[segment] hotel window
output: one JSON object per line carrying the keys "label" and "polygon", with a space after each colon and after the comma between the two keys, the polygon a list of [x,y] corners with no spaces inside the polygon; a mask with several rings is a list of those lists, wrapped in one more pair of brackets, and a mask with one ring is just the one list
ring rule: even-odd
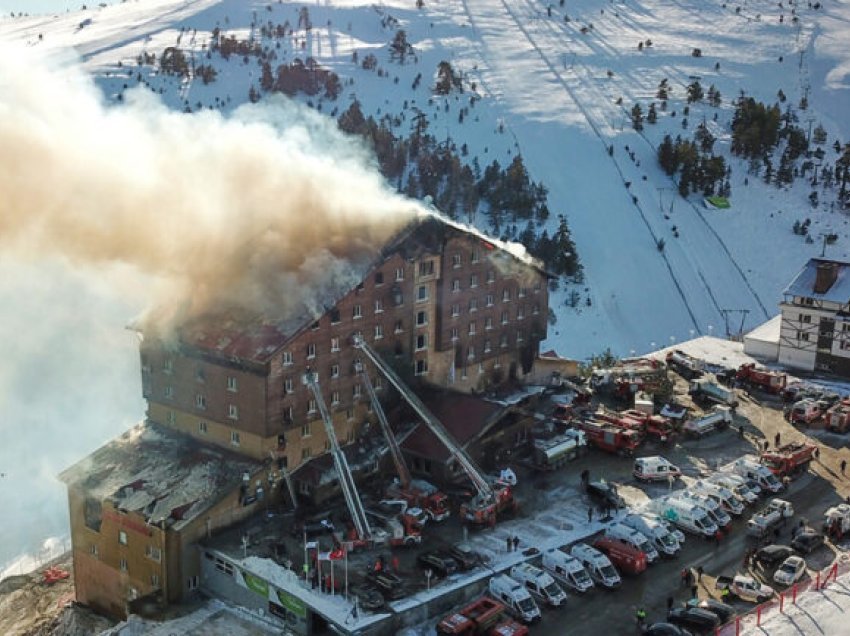
{"label": "hotel window", "polygon": [[288,366],[293,364],[293,357],[291,352],[287,351],[288,352],[283,352],[282,357],[282,363],[284,366]]}
{"label": "hotel window", "polygon": [[462,263],[462,259],[460,254],[459,253],[455,253],[452,257],[452,264],[454,268],[458,268],[461,267]]}
{"label": "hotel window", "polygon": [[173,360],[170,358],[166,358],[163,362],[163,371],[167,374],[171,374],[173,371]]}
{"label": "hotel window", "polygon": [[379,391],[383,389],[383,381],[381,376],[378,376],[373,379],[373,386],[376,391]]}
{"label": "hotel window", "polygon": [[511,298],[510,290],[506,288],[506,289],[503,290],[502,295],[502,301],[504,302],[508,302],[512,299]]}
{"label": "hotel window", "polygon": [[799,314],[799,321],[802,323],[811,323],[811,315],[807,314],[801,314],[803,313]]}
{"label": "hotel window", "polygon": [[469,312],[473,312],[477,311],[478,306],[477,301],[478,300],[474,298],[469,300]]}
{"label": "hotel window", "polygon": [[347,420],[353,420],[355,416],[355,412],[353,408],[350,408],[346,410],[346,416]]}
{"label": "hotel window", "polygon": [[379,286],[383,284],[384,280],[383,272],[376,272],[374,278],[376,287],[377,286]]}
{"label": "hotel window", "polygon": [[416,317],[416,326],[422,326],[427,324],[427,313],[424,311],[418,311]]}
{"label": "hotel window", "polygon": [[358,319],[362,318],[362,306],[359,304],[353,306],[353,319]]}
{"label": "hotel window", "polygon": [[797,335],[797,339],[801,341],[805,341],[808,342],[809,340],[809,334],[798,330]]}
{"label": "hotel window", "polygon": [[427,334],[419,334],[416,338],[416,351],[427,349]]}
{"label": "hotel window", "polygon": [[518,298],[522,298],[526,296],[528,290],[524,287],[520,287],[518,291]]}
{"label": "hotel window", "polygon": [[151,585],[154,589],[159,588],[159,576],[156,574],[152,574],[151,577]]}
{"label": "hotel window", "polygon": [[358,383],[353,386],[352,394],[355,399],[360,398],[362,394],[362,388],[361,384]]}
{"label": "hotel window", "polygon": [[538,315],[540,312],[540,307],[539,303],[535,303],[532,308],[532,311],[533,315]]}
{"label": "hotel window", "polygon": [[284,381],[284,389],[285,393],[289,394],[293,392],[293,382],[292,378],[286,378]]}
{"label": "hotel window", "polygon": [[394,333],[398,334],[403,332],[403,321],[401,320],[397,320],[394,327]]}
{"label": "hotel window", "polygon": [[331,366],[331,378],[338,378],[339,376],[339,365],[335,364]]}
{"label": "hotel window", "polygon": [[383,338],[383,329],[382,325],[375,325],[374,328],[374,338],[375,340],[379,340]]}
{"label": "hotel window", "polygon": [[500,337],[500,347],[505,348],[508,346],[508,338],[507,334],[502,334]]}
{"label": "hotel window", "polygon": [[227,390],[231,392],[237,392],[238,389],[237,378],[232,376],[228,376],[227,381]]}
{"label": "hotel window", "polygon": [[333,406],[338,405],[340,401],[339,392],[337,391],[333,391],[332,394],[331,399],[331,403]]}
{"label": "hotel window", "polygon": [[519,306],[517,310],[517,320],[523,320],[525,315],[525,310],[523,306]]}
{"label": "hotel window", "polygon": [[331,352],[339,352],[340,350],[340,341],[339,337],[333,337],[335,338],[331,338]]}
{"label": "hotel window", "polygon": [[237,405],[230,404],[229,406],[228,404],[228,417],[231,419],[237,420],[238,418],[238,409]]}
{"label": "hotel window", "polygon": [[495,280],[495,273],[493,269],[487,271],[487,283],[493,283]]}
{"label": "hotel window", "polygon": [[488,317],[486,318],[485,319],[485,330],[492,330],[493,326],[493,321],[492,317]]}
{"label": "hotel window", "polygon": [[313,414],[317,411],[317,407],[315,399],[310,399],[308,402],[308,406],[307,411],[308,415]]}
{"label": "hotel window", "polygon": [[311,449],[308,447],[304,447],[306,448],[302,448],[301,458],[303,462],[304,461],[309,460],[311,456]]}
{"label": "hotel window", "polygon": [[540,292],[542,287],[540,281],[537,281],[534,286],[534,288],[533,288],[535,293],[539,293]]}
{"label": "hotel window", "polygon": [[198,424],[198,429],[199,433],[203,434],[207,434],[208,430],[208,427],[207,422],[203,421],[199,421]]}
{"label": "hotel window", "polygon": [[470,287],[475,289],[478,285],[478,275],[473,273],[470,277]]}
{"label": "hotel window", "polygon": [[459,316],[460,312],[460,305],[458,304],[453,304],[451,308],[451,317],[455,317]]}
{"label": "hotel window", "polygon": [[396,282],[400,282],[404,280],[404,269],[402,268],[397,268],[395,271],[395,280]]}
{"label": "hotel window", "polygon": [[428,300],[428,291],[427,286],[422,285],[418,287],[417,297],[417,301],[424,301]]}
{"label": "hotel window", "polygon": [[382,300],[380,299],[376,299],[374,303],[375,311],[376,315],[378,313],[382,313],[383,311],[383,307]]}
{"label": "hotel window", "polygon": [[291,405],[284,407],[284,411],[283,418],[285,423],[292,423],[294,418],[293,408]]}
{"label": "hotel window", "polygon": [[206,410],[206,399],[204,395],[200,394],[196,394],[196,399],[195,404],[197,409]]}
{"label": "hotel window", "polygon": [[237,431],[231,431],[231,444],[234,446],[240,446],[241,441],[240,437],[240,433]]}
{"label": "hotel window", "polygon": [[467,357],[468,360],[474,360],[475,358],[475,351],[474,347],[469,347]]}
{"label": "hotel window", "polygon": [[470,259],[472,263],[478,263],[479,261],[479,250],[475,249],[471,251],[471,254]]}
{"label": "hotel window", "polygon": [[434,274],[434,265],[433,261],[423,261],[425,262],[420,262],[419,267],[419,275],[425,277],[423,276],[428,276]]}
{"label": "hotel window", "polygon": [[176,416],[174,412],[175,411],[167,411],[166,416],[167,424],[173,426],[176,424]]}
{"label": "hotel window", "polygon": [[461,291],[461,287],[460,280],[455,278],[452,282],[452,292],[456,293]]}
{"label": "hotel window", "polygon": [[340,313],[339,309],[335,308],[330,311],[330,321],[332,325],[340,323],[341,319],[340,317]]}
{"label": "hotel window", "polygon": [[156,547],[148,545],[146,548],[146,557],[154,561],[159,562],[161,561],[161,550]]}
{"label": "hotel window", "polygon": [[474,321],[469,323],[468,330],[468,335],[472,335],[471,336],[476,334],[476,324]]}
{"label": "hotel window", "polygon": [[524,333],[522,330],[518,330],[517,333],[516,337],[516,341],[518,344],[523,342],[524,340]]}
{"label": "hotel window", "polygon": [[307,345],[307,359],[312,359],[316,357],[316,347],[314,343],[311,343]]}
{"label": "hotel window", "polygon": [[124,545],[128,545],[128,538],[126,532],[122,530],[119,530],[119,544]]}
{"label": "hotel window", "polygon": [[98,556],[98,548],[97,544],[91,544],[90,547],[90,554],[96,557]]}
{"label": "hotel window", "polygon": [[310,437],[311,435],[311,425],[309,422],[305,422],[307,423],[302,424],[301,431],[302,438]]}
{"label": "hotel window", "polygon": [[195,373],[195,378],[198,383],[205,383],[205,373],[203,369],[204,368],[196,368]]}
{"label": "hotel window", "polygon": [[508,324],[509,320],[508,312],[506,311],[502,311],[501,314],[501,324]]}
{"label": "hotel window", "polygon": [[197,589],[199,585],[199,576],[195,575],[187,579],[187,586],[190,591]]}
{"label": "hotel window", "polygon": [[122,558],[119,562],[119,567],[122,572],[127,572],[128,570],[128,564],[126,559]]}
{"label": "hotel window", "polygon": [[164,388],[164,395],[166,399],[170,399],[173,398],[173,387],[169,385]]}
{"label": "hotel window", "polygon": [[494,304],[494,296],[491,294],[487,294],[486,297],[486,306],[491,308]]}
{"label": "hotel window", "polygon": [[428,368],[426,360],[417,360],[415,366],[415,375],[423,375],[427,373]]}
{"label": "hotel window", "polygon": [[450,340],[453,342],[458,340],[459,338],[458,328],[452,328],[451,331]]}
{"label": "hotel window", "polygon": [[484,343],[484,353],[489,353],[491,350],[491,341],[487,338]]}

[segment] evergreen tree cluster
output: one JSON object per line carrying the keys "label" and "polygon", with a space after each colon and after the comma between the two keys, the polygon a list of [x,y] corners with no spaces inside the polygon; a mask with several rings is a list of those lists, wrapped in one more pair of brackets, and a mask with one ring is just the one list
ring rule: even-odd
{"label": "evergreen tree cluster", "polygon": [[182,50],[176,47],[168,47],[163,52],[160,58],[160,69],[162,73],[169,75],[175,75],[183,77],[190,77],[190,68],[186,57]]}
{"label": "evergreen tree cluster", "polygon": [[439,95],[448,95],[454,88],[463,93],[462,77],[456,73],[449,62],[445,61],[441,61],[438,65],[436,82],[434,88],[434,92]]}
{"label": "evergreen tree cluster", "polygon": [[262,62],[260,86],[266,92],[280,92],[292,97],[300,92],[312,96],[322,93],[324,97],[330,100],[336,100],[342,88],[339,78],[334,72],[321,67],[314,58],[310,57],[303,62],[297,58],[290,64],[280,64],[273,74],[269,61]]}
{"label": "evergreen tree cluster", "polygon": [[714,138],[702,123],[695,133],[695,140],[683,140],[680,135],[674,140],[667,134],[659,146],[657,155],[660,166],[668,175],[673,176],[678,172],[679,176],[678,190],[680,195],[684,197],[691,193],[701,192],[707,196],[718,194],[729,197],[731,187],[728,180],[729,172],[723,157],[712,154]]}
{"label": "evergreen tree cluster", "polygon": [[779,105],[768,106],[750,97],[742,96],[737,102],[732,121],[732,140],[731,149],[734,154],[750,158],[762,158],[778,144],[781,119]]}

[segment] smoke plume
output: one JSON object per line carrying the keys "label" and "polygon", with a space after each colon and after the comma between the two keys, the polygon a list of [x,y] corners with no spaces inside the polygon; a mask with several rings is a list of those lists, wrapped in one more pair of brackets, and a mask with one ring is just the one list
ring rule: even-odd
{"label": "smoke plume", "polygon": [[199,315],[237,309],[273,318],[305,305],[319,308],[322,292],[351,274],[350,263],[372,258],[379,246],[417,213],[417,205],[390,192],[362,146],[338,133],[333,121],[283,100],[239,108],[228,117],[209,110],[190,115],[171,111],[143,88],[126,91],[121,105],[107,106],[99,90],[78,65],[36,58],[17,49],[0,51],[0,247],[26,259],[58,253],[75,265],[127,264],[158,281],[149,305],[167,309],[155,318],[168,326]]}

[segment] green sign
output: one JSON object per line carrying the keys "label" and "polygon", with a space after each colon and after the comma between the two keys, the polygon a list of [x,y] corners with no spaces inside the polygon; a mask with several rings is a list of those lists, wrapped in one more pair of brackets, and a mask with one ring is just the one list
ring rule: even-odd
{"label": "green sign", "polygon": [[245,580],[247,587],[256,593],[268,600],[268,584],[265,580],[243,571],[243,576]]}
{"label": "green sign", "polygon": [[301,618],[306,618],[307,612],[305,605],[300,600],[284,591],[278,589],[276,592],[282,606]]}

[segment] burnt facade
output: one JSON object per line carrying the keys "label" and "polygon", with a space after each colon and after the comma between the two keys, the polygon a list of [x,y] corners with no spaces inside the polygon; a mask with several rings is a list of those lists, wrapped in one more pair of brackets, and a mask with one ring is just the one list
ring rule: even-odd
{"label": "burnt facade", "polygon": [[[273,454],[290,471],[329,449],[325,429],[313,395],[301,379],[308,370],[315,372],[341,444],[354,441],[361,426],[372,418],[369,397],[354,363],[365,358],[353,344],[355,335],[363,338],[413,387],[420,383],[467,392],[483,391],[530,373],[546,331],[548,310],[547,276],[537,264],[476,233],[432,218],[418,222],[386,246],[355,287],[342,292],[332,307],[290,329],[264,322],[258,325],[218,324],[171,347],[147,337],[141,347],[143,386],[151,420],[262,460]],[[367,363],[372,384],[384,400],[389,390],[383,378]]]}

